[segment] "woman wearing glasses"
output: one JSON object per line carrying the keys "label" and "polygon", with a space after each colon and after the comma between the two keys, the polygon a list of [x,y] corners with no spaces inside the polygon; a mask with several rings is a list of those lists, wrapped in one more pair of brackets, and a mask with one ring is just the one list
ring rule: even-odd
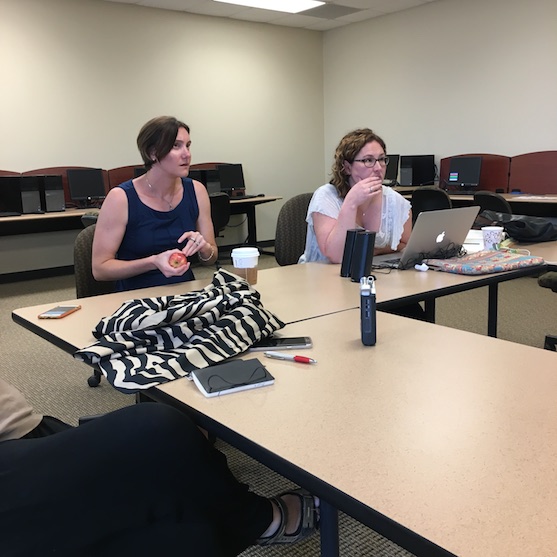
{"label": "woman wearing glasses", "polygon": [[376,232],[375,245],[375,254],[390,253],[404,248],[410,235],[412,223],[410,203],[399,194],[390,188],[382,186],[388,161],[385,142],[370,129],[365,128],[352,131],[343,137],[335,151],[331,182],[317,189],[312,198],[308,209],[307,218],[308,226],[305,251],[299,262],[321,262],[340,263],[342,259],[347,231],[358,227]]}

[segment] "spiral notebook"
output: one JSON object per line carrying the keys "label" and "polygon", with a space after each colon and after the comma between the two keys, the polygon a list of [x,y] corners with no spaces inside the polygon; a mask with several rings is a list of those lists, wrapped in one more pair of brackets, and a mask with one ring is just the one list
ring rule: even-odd
{"label": "spiral notebook", "polygon": [[202,369],[192,371],[191,376],[194,382],[204,396],[209,397],[221,396],[230,393],[272,385],[274,382],[274,378],[257,358],[248,360],[236,360]]}

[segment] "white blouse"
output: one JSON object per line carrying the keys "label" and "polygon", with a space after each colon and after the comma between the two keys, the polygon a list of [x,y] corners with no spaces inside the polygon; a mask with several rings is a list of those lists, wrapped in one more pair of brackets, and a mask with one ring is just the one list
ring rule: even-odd
{"label": "white blouse", "polygon": [[[308,226],[307,230],[305,252],[300,258],[299,263],[312,262],[321,262],[330,263],[330,260],[321,253],[314,230],[312,214],[319,213],[332,218],[337,219],[340,212],[343,200],[339,195],[335,186],[327,183],[316,190],[309,204],[306,220]],[[394,251],[399,246],[405,223],[410,216],[411,203],[391,188],[383,186],[383,198],[380,230],[376,234],[375,247],[380,248],[388,246]]]}

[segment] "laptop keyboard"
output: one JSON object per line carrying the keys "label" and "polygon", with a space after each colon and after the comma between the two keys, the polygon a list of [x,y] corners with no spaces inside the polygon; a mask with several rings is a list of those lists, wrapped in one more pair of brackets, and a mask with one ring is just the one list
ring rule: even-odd
{"label": "laptop keyboard", "polygon": [[398,269],[400,265],[401,259],[399,258],[395,258],[393,259],[389,259],[383,260],[374,265],[372,262],[372,266],[376,268],[383,268]]}
{"label": "laptop keyboard", "polygon": [[0,217],[6,217],[17,216],[21,216],[21,213],[17,212],[9,211],[0,211]]}

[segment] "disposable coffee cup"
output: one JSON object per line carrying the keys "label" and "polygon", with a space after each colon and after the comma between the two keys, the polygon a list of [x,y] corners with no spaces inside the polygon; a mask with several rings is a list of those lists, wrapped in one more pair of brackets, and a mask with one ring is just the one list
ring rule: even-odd
{"label": "disposable coffee cup", "polygon": [[503,239],[504,228],[500,226],[488,226],[482,227],[482,231],[484,246],[484,250],[497,250],[499,245]]}
{"label": "disposable coffee cup", "polygon": [[234,271],[234,273],[243,278],[250,284],[253,285],[257,283],[258,258],[260,254],[257,248],[251,247],[242,247],[240,248],[234,248],[231,253]]}

